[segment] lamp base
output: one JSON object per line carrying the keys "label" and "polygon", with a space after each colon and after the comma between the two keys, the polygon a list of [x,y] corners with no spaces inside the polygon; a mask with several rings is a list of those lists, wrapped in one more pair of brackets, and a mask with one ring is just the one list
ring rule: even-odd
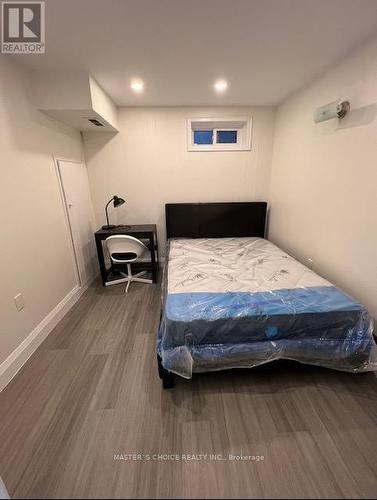
{"label": "lamp base", "polygon": [[103,225],[102,228],[104,230],[109,230],[113,229],[117,227],[116,225]]}

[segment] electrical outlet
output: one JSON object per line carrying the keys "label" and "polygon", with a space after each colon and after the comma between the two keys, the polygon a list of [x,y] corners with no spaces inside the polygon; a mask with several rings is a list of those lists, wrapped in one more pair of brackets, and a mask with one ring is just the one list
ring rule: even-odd
{"label": "electrical outlet", "polygon": [[14,297],[14,299],[15,305],[18,312],[19,312],[24,308],[24,304],[23,295],[20,293]]}

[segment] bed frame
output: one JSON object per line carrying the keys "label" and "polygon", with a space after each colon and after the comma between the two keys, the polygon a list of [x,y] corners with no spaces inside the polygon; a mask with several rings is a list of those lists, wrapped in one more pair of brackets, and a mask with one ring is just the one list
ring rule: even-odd
{"label": "bed frame", "polygon": [[[222,202],[218,203],[169,203],[165,205],[167,239],[176,238],[197,238],[236,237],[265,237],[267,206],[267,202]],[[159,375],[165,388],[173,388],[175,375],[164,368],[159,356],[157,356]]]}

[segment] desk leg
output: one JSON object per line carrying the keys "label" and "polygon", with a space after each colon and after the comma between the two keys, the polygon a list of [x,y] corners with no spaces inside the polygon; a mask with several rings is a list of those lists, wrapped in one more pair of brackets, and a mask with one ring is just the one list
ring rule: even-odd
{"label": "desk leg", "polygon": [[98,238],[96,238],[96,244],[98,260],[100,271],[103,286],[105,286],[107,279],[107,275],[104,257],[102,242],[102,240]]}
{"label": "desk leg", "polygon": [[150,243],[151,258],[152,270],[152,274],[153,282],[156,283],[158,282],[158,265],[155,252],[155,247],[154,234],[152,234],[149,239]]}

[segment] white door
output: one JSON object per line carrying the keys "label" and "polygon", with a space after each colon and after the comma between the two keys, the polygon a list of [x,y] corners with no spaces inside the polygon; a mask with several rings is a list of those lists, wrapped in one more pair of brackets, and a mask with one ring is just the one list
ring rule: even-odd
{"label": "white door", "polygon": [[83,286],[93,279],[96,273],[97,267],[96,249],[94,237],[95,227],[95,221],[89,188],[89,184],[86,166],[82,163],[72,161],[58,160],[58,169],[68,221],[72,242],[79,285]]}

